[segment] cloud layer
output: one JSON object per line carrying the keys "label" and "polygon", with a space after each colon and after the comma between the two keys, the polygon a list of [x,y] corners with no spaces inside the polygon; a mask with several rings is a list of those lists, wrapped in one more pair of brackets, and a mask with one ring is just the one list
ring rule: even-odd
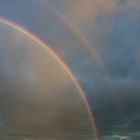
{"label": "cloud layer", "polygon": [[118,134],[139,131],[140,115],[139,108],[140,102],[139,90],[140,92],[140,77],[139,79],[140,71],[140,67],[139,63],[140,55],[140,37],[139,30],[140,20],[139,16],[140,12],[140,0],[104,0],[100,1],[96,0],[58,0],[46,0],[46,2],[52,5],[59,12],[57,13],[63,15],[83,33],[97,52],[101,59],[106,69],[101,69],[97,66],[98,64],[92,62],[92,55],[89,55],[89,51],[83,43],[69,28],[69,27],[56,16],[50,12],[49,8],[45,6],[45,1],[38,2],[28,1],[14,1],[10,2],[5,0],[0,0],[0,15],[15,21],[18,23],[23,25],[49,43],[50,46],[70,65],[76,76],[80,81],[86,93],[95,112],[95,116],[97,121],[97,126],[101,134],[108,134],[112,133]]}

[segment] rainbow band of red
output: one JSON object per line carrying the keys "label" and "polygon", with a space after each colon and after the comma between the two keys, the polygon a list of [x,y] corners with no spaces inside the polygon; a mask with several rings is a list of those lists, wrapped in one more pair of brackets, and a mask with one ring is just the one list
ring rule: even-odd
{"label": "rainbow band of red", "polygon": [[26,29],[27,28],[20,26],[22,25],[19,25],[16,23],[4,18],[0,18],[0,24],[4,23],[6,25],[12,28],[13,28],[18,31],[24,34],[29,37],[33,40],[35,41],[43,47],[47,49],[49,52],[59,63],[66,71],[69,75],[75,84],[79,91],[82,97],[84,102],[85,102],[89,115],[93,128],[93,132],[95,135],[96,140],[99,140],[99,136],[97,130],[96,123],[93,113],[92,109],[90,107],[89,103],[81,86],[80,85],[80,84],[76,78],[73,74],[69,67],[65,64],[65,62],[61,59],[60,58],[49,46],[38,37],[34,34]]}

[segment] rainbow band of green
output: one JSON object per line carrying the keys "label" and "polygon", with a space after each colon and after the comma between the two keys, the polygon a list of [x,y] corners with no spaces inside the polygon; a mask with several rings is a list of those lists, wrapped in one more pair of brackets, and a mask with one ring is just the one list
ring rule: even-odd
{"label": "rainbow band of green", "polygon": [[88,101],[83,90],[78,81],[71,71],[69,67],[65,64],[63,60],[61,59],[60,58],[51,48],[50,50],[50,47],[38,37],[29,31],[25,28],[21,26],[14,22],[8,20],[4,18],[0,18],[0,24],[5,24],[10,27],[13,28],[18,31],[24,34],[29,37],[33,40],[35,41],[43,47],[47,49],[49,52],[59,63],[66,71],[69,75],[75,84],[79,91],[82,97],[84,102],[85,102],[89,115],[93,128],[93,132],[95,135],[96,140],[99,140],[99,136],[98,136],[96,124],[95,119],[94,117]]}

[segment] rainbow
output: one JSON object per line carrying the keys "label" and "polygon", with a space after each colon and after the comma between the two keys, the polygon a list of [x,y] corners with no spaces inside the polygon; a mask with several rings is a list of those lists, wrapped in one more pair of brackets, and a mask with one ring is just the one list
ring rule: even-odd
{"label": "rainbow", "polygon": [[[76,37],[87,47],[86,51],[87,49],[90,55],[91,54],[94,60],[94,63],[92,64],[96,63],[96,64],[102,72],[105,76],[106,74],[106,80],[111,91],[114,99],[115,100],[117,105],[118,105],[118,108],[122,114],[122,117],[126,118],[124,117],[126,116],[124,111],[125,110],[123,110],[121,101],[119,95],[118,97],[118,92],[116,88],[113,84],[113,81],[108,71],[108,69],[104,62],[99,55],[96,49],[91,43],[85,36],[69,19],[63,15],[56,9],[45,1],[43,0],[41,1],[44,2],[43,5],[44,6],[52,13],[58,17],[62,22],[64,26],[68,27],[69,30],[76,35]],[[88,0],[87,2],[89,2]]]}
{"label": "rainbow", "polygon": [[84,91],[80,85],[80,84],[76,78],[73,74],[69,67],[65,64],[65,62],[61,59],[60,58],[49,46],[38,37],[34,34],[26,29],[26,28],[21,26],[14,22],[4,18],[0,18],[0,24],[4,24],[22,33],[33,40],[34,41],[35,41],[41,46],[47,49],[49,52],[59,63],[69,75],[75,84],[79,91],[86,105],[89,115],[93,128],[93,132],[95,135],[95,139],[98,140],[99,140],[99,136],[97,130],[96,123],[93,113],[92,109],[91,109],[88,101],[86,96],[85,95]]}
{"label": "rainbow", "polygon": [[60,19],[64,26],[68,27],[69,30],[76,35],[76,37],[87,47],[86,51],[87,49],[90,55],[91,54],[94,60],[94,63],[92,64],[96,63],[96,64],[102,72],[105,76],[106,74],[106,80],[111,91],[113,96],[114,100],[118,106],[118,108],[122,114],[122,117],[126,118],[124,117],[126,116],[124,111],[125,110],[123,110],[121,101],[119,95],[118,97],[118,92],[116,88],[113,83],[113,81],[108,71],[108,69],[104,62],[99,55],[96,49],[91,43],[85,36],[71,21],[72,20],[70,20],[59,12],[58,10],[51,5],[46,2],[47,1],[42,0],[41,2],[43,2],[43,6],[45,6],[45,8],[46,8],[52,13]]}
{"label": "rainbow", "polygon": [[45,1],[40,1],[43,2],[44,2],[43,5],[47,10],[48,8],[48,11],[57,17],[61,21],[63,25],[67,27],[79,40],[81,42],[88,48],[86,49],[91,56],[92,54],[92,56],[94,60],[94,61],[98,66],[104,73],[106,72],[106,68],[102,60],[98,54],[97,50],[93,46],[90,42],[84,35],[77,27],[77,26],[74,25],[68,18],[63,15],[57,10],[52,6]]}

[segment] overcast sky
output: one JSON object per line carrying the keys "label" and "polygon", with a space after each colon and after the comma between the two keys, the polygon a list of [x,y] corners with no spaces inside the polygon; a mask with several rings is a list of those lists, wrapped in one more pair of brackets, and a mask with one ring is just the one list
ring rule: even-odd
{"label": "overcast sky", "polygon": [[89,100],[95,115],[98,130],[100,134],[125,134],[131,132],[136,132],[140,131],[140,110],[139,112],[140,98],[139,92],[140,90],[140,62],[139,64],[140,56],[140,26],[140,0],[104,0],[100,1],[96,0],[39,0],[41,1],[33,0],[0,0],[0,16],[15,22],[23,26],[34,33],[47,43],[68,65],[74,73],[77,78],[80,82]]}

